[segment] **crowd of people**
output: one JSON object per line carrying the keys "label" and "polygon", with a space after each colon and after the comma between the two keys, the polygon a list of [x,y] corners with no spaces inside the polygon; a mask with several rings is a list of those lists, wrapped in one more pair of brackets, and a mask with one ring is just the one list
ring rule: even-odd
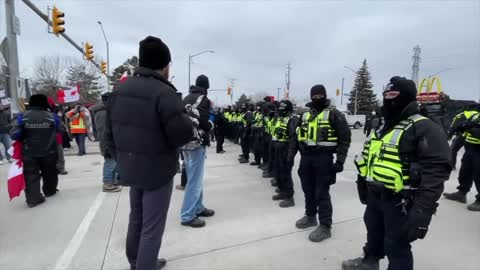
{"label": "crowd of people", "polygon": [[[304,214],[294,225],[300,229],[315,227],[308,237],[311,242],[320,242],[332,237],[332,215],[334,209],[330,195],[330,187],[336,183],[336,175],[343,172],[351,141],[351,132],[344,115],[330,104],[325,87],[319,83],[310,89],[310,100],[305,111],[297,111],[289,100],[274,101],[267,97],[261,102],[214,110],[208,97],[209,77],[200,74],[184,99],[169,80],[171,57],[169,47],[158,38],[150,36],[139,43],[139,66],[131,77],[117,86],[115,92],[102,95],[102,102],[91,109],[92,113],[81,105],[77,105],[62,115],[44,95],[33,95],[30,99],[28,110],[17,115],[11,123],[0,117],[0,137],[10,130],[10,138],[23,143],[23,157],[27,204],[30,208],[44,202],[45,198],[57,194],[58,174],[65,168],[58,164],[63,154],[63,135],[68,128],[78,144],[78,156],[86,155],[85,140],[96,133],[104,159],[103,178],[103,192],[117,192],[121,190],[120,185],[129,187],[130,211],[126,245],[126,253],[131,270],[150,270],[164,268],[166,260],[158,258],[173,188],[173,178],[178,171],[182,172],[181,183],[177,188],[185,191],[180,216],[182,226],[200,228],[206,225],[205,219],[215,215],[215,211],[203,205],[203,180],[205,168],[206,147],[210,146],[212,133],[216,140],[216,153],[224,154],[224,138],[240,146],[239,162],[260,169],[264,178],[270,178],[276,193],[271,199],[279,202],[280,209],[295,206],[292,172],[296,154],[300,153],[299,174],[304,200]],[[480,192],[480,170],[477,165],[480,161],[480,108],[479,104],[469,107],[456,117],[448,137],[457,136],[450,150],[446,134],[438,124],[421,114],[416,100],[417,90],[413,81],[397,76],[391,78],[383,94],[382,119],[372,116],[363,150],[354,160],[359,175],[356,180],[359,202],[366,205],[364,220],[367,231],[367,242],[363,248],[364,256],[342,262],[342,270],[377,270],[381,259],[388,257],[390,270],[413,270],[412,242],[425,237],[452,168],[451,152],[456,153],[464,144],[465,152],[460,171],[458,192],[443,194],[446,198],[464,203],[474,181]],[[480,194],[468,210],[480,211]],[[66,117],[69,121],[62,121],[61,117]],[[43,177],[43,188],[39,183]]]}

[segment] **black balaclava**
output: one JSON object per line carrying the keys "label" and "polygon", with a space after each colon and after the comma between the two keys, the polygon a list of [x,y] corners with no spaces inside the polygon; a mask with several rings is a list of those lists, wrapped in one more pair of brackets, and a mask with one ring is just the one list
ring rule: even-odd
{"label": "black balaclava", "polygon": [[263,106],[264,102],[261,101],[256,103],[256,108],[254,108],[258,111],[261,111]]}
{"label": "black balaclava", "polygon": [[311,103],[311,107],[319,111],[324,109],[327,105],[327,95],[325,87],[323,85],[319,84],[312,87],[310,93],[311,98],[312,102]]}
{"label": "black balaclava", "polygon": [[247,103],[243,103],[241,106],[241,112],[247,112],[248,108],[248,104]]}
{"label": "black balaclava", "polygon": [[278,113],[280,117],[284,117],[290,114],[293,110],[293,104],[288,100],[282,100],[279,104]]}
{"label": "black balaclava", "polygon": [[417,91],[416,86],[414,81],[407,79],[403,77],[395,76],[390,79],[390,83],[386,87],[384,93],[391,91],[398,91],[400,92],[398,96],[392,99],[383,99],[383,106],[382,108],[385,119],[386,122],[391,123],[396,122],[400,119],[402,111],[411,103],[416,101]]}

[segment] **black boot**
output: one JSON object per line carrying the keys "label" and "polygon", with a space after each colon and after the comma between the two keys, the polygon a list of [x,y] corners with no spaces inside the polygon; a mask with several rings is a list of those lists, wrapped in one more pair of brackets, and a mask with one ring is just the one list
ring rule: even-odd
{"label": "black boot", "polygon": [[477,199],[475,202],[467,206],[467,209],[470,211],[480,211],[480,200]]}
{"label": "black boot", "polygon": [[45,200],[46,202],[45,197],[42,196],[41,198],[36,201],[32,202],[27,202],[27,206],[30,208],[36,207],[36,206],[41,204],[45,202]]}
{"label": "black boot", "polygon": [[315,230],[311,232],[309,236],[309,240],[313,242],[320,242],[325,240],[329,238],[331,238],[331,228],[324,225],[320,224]]}
{"label": "black boot", "polygon": [[355,259],[349,260],[342,262],[342,270],[379,270],[379,262],[374,260],[368,260],[364,258],[360,257]]}
{"label": "black boot", "polygon": [[456,201],[465,204],[467,200],[466,197],[466,193],[465,193],[461,191],[456,191],[458,192],[450,193],[445,193],[443,194],[446,199]]}
{"label": "black boot", "polygon": [[279,193],[277,194],[276,194],[272,196],[272,200],[276,201],[281,200],[285,200],[289,198],[289,196],[288,196],[284,193]]}
{"label": "black boot", "polygon": [[276,179],[272,179],[271,182],[271,186],[274,187],[278,187],[278,183],[277,183]]}
{"label": "black boot", "polygon": [[287,208],[295,206],[295,202],[293,198],[289,198],[287,199],[286,199],[280,202],[279,205],[282,208]]}
{"label": "black boot", "polygon": [[318,224],[318,223],[315,216],[308,216],[306,215],[296,222],[296,227],[299,229],[305,229],[311,227],[317,226]]}
{"label": "black boot", "polygon": [[252,162],[249,164],[252,166],[257,166],[260,164],[256,161]]}
{"label": "black boot", "polygon": [[242,164],[248,163],[250,161],[244,157],[243,157],[239,159],[239,163]]}

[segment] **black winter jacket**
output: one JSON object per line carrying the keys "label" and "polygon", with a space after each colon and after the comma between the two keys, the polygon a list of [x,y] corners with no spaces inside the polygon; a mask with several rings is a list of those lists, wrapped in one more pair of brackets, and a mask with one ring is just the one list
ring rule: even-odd
{"label": "black winter jacket", "polygon": [[119,84],[109,100],[107,107],[107,118],[104,135],[106,149],[117,159],[122,184],[143,189],[158,189],[172,181],[176,172],[179,158],[178,153],[179,147],[189,142],[193,136],[191,120],[187,116],[182,102],[173,85],[160,75],[152,70],[145,68],[138,68],[132,77]]}
{"label": "black winter jacket", "polygon": [[203,139],[204,145],[210,145],[210,139],[209,132],[213,127],[213,123],[209,119],[209,111],[211,107],[211,101],[207,97],[207,90],[200,87],[195,86],[191,86],[190,90],[190,94],[185,97],[183,101],[185,105],[189,104],[192,105],[196,102],[200,95],[203,95],[204,97],[197,108],[199,112],[200,116],[199,123],[199,128],[205,132],[205,135]]}

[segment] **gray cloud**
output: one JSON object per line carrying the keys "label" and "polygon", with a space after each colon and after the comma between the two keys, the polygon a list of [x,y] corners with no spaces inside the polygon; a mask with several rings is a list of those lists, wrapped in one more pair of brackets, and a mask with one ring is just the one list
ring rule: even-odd
{"label": "gray cloud", "polygon": [[[229,77],[237,78],[239,90],[249,94],[259,91],[268,91],[275,96],[277,87],[284,87],[284,74],[286,65],[289,61],[293,64],[291,94],[299,100],[307,95],[311,86],[318,83],[324,83],[332,97],[344,76],[346,92],[350,90],[355,75],[342,66],[358,68],[365,57],[368,62],[377,94],[392,75],[411,76],[413,46],[420,44],[422,48],[421,78],[447,68],[453,68],[440,75],[445,90],[456,99],[478,99],[480,84],[480,67],[479,38],[480,6],[479,1],[318,1],[311,2],[289,1],[231,1],[173,2],[137,0],[101,1],[92,0],[76,1],[63,0],[55,2],[66,14],[66,28],[69,35],[79,42],[88,40],[94,44],[96,53],[105,56],[105,44],[96,20],[102,20],[111,44],[111,68],[115,67],[127,58],[137,53],[139,40],[150,34],[161,37],[170,47],[173,55],[173,69],[174,81],[180,90],[187,90],[188,54],[206,50],[215,50],[215,54],[206,54],[194,59],[192,67],[192,81],[200,72],[210,76],[212,89],[225,89]],[[19,0],[16,13],[22,19],[22,35],[19,39],[21,69],[25,75],[31,75],[34,62],[37,57],[48,54],[79,55],[66,41],[46,34],[46,25]],[[212,93],[211,98],[221,103],[229,101],[225,93]],[[34,2],[43,9],[53,2],[40,0]],[[4,33],[4,21],[0,18],[0,33]]]}

